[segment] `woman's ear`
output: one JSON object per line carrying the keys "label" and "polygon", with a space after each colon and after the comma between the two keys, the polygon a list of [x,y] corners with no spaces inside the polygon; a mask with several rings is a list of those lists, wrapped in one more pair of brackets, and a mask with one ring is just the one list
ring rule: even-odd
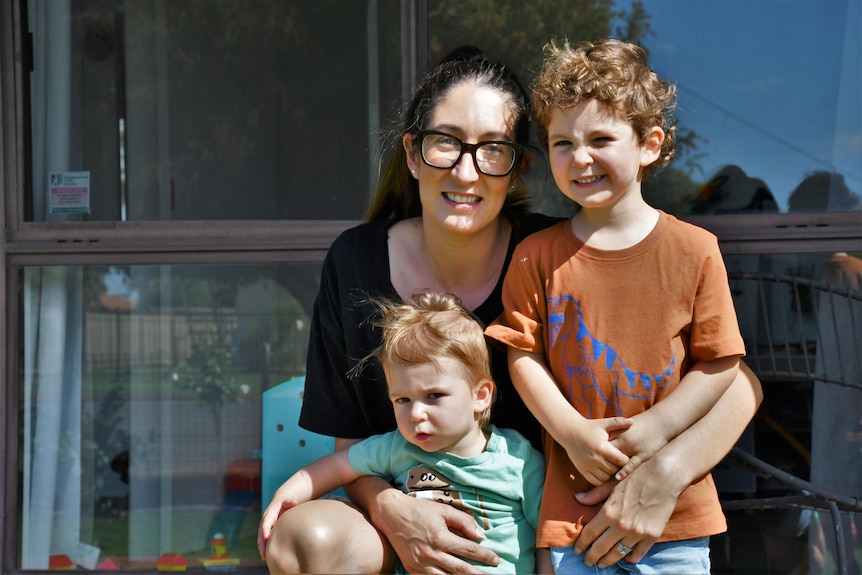
{"label": "woman's ear", "polygon": [[658,160],[661,154],[663,144],[665,137],[665,132],[660,126],[653,126],[648,131],[645,138],[643,138],[641,146],[641,160],[640,165],[643,167],[647,166]]}
{"label": "woman's ear", "polygon": [[402,143],[405,153],[408,168],[414,178],[418,177],[419,162],[416,153],[416,148],[414,144],[415,136],[416,135],[407,133],[402,136]]}

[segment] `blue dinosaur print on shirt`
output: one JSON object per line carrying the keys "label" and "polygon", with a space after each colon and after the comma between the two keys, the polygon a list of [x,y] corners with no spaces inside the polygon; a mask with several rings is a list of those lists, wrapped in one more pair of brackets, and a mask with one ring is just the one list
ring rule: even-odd
{"label": "blue dinosaur print on shirt", "polygon": [[[549,348],[564,346],[560,353],[566,362],[563,370],[568,380],[560,383],[567,387],[568,396],[580,413],[589,418],[608,417],[608,406],[614,416],[624,415],[619,402],[620,396],[641,399],[653,397],[670,382],[677,368],[676,354],[670,361],[666,368],[659,374],[639,373],[627,367],[613,348],[592,336],[581,315],[579,302],[569,295],[555,295],[547,299]],[[575,386],[580,387],[580,392],[575,393]],[[610,387],[601,381],[613,383]],[[573,350],[568,346],[576,346]]]}

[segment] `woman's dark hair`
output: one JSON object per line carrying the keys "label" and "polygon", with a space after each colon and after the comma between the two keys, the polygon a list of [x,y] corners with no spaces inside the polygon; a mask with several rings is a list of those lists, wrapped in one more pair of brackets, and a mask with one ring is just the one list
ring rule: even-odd
{"label": "woman's dark hair", "polygon": [[[406,153],[401,141],[404,134],[415,134],[426,128],[438,103],[454,87],[466,81],[474,81],[480,85],[495,89],[508,96],[514,119],[514,141],[524,146],[528,144],[530,129],[530,98],[513,72],[503,64],[488,59],[480,49],[474,46],[461,46],[448,54],[429,72],[419,84],[397,130],[391,134],[391,149],[365,216],[366,222],[394,217],[401,218],[420,216],[422,212],[417,181],[411,175],[407,166]],[[515,185],[508,194],[503,209],[503,215],[516,224],[527,208],[527,191],[520,185]],[[524,155],[512,176],[514,182],[518,182],[530,159]]]}

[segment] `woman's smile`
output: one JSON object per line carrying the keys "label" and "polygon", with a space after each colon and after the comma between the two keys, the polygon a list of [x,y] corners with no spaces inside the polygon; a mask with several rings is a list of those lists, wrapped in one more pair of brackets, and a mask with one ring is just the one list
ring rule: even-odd
{"label": "woman's smile", "polygon": [[443,192],[443,197],[449,202],[455,204],[468,204],[473,205],[481,202],[481,198],[473,195],[458,194],[451,192]]}

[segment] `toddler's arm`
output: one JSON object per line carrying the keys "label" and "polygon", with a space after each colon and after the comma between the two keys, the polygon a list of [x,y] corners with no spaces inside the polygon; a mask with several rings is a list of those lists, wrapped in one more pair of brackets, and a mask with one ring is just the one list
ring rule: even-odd
{"label": "toddler's arm", "polygon": [[609,441],[611,434],[628,428],[632,424],[630,419],[621,417],[591,420],[584,417],[573,407],[560,391],[545,363],[543,355],[527,352],[510,347],[508,351],[509,368],[513,383],[528,408],[539,422],[566,451],[571,461],[588,482],[594,485],[599,485],[610,479],[619,468],[628,462],[629,457]]}
{"label": "toddler's arm", "polygon": [[630,456],[629,461],[616,473],[615,478],[621,480],[628,475],[639,465],[648,459],[672,439],[690,427],[708,413],[730,386],[736,377],[739,370],[739,356],[732,356],[696,363],[670,394],[644,412],[632,417],[633,422],[630,428],[613,440],[614,445]]}
{"label": "toddler's arm", "polygon": [[258,544],[261,557],[265,555],[266,543],[277,520],[283,512],[302,503],[315,499],[335,489],[351,482],[360,477],[348,463],[348,450],[344,449],[318,459],[298,471],[282,484],[275,492],[271,501],[265,510],[259,525]]}

